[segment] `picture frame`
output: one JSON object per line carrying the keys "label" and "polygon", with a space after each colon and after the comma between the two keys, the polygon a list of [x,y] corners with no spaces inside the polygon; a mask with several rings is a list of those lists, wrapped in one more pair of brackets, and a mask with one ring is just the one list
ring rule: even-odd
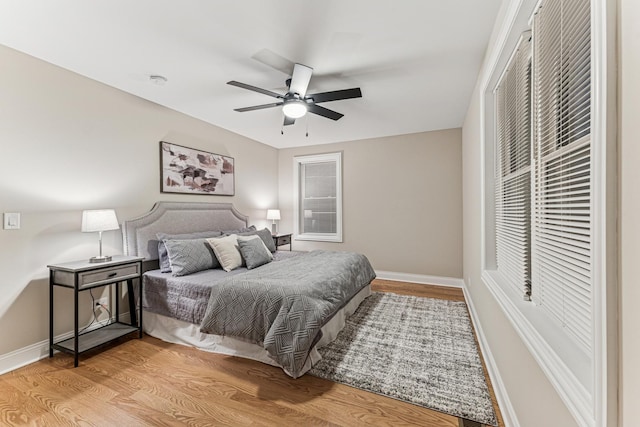
{"label": "picture frame", "polygon": [[191,148],[168,142],[160,141],[160,189],[162,193],[174,193],[208,195],[218,195],[231,196],[235,195],[235,162],[233,157],[226,156],[197,149]]}

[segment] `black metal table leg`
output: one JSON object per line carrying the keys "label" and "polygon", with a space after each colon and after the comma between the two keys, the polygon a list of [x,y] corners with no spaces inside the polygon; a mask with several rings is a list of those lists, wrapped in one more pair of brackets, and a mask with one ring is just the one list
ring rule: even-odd
{"label": "black metal table leg", "polygon": [[78,367],[79,357],[79,317],[78,296],[79,298],[78,292],[77,279],[76,284],[74,288],[74,367]]}
{"label": "black metal table leg", "polygon": [[54,353],[53,345],[54,341],[53,332],[54,328],[53,327],[53,304],[54,284],[53,286],[54,280],[54,272],[50,269],[50,281],[49,288],[50,286],[49,299],[49,338],[50,336],[49,345],[49,358],[53,357],[53,351]]}
{"label": "black metal table leg", "polygon": [[139,325],[138,323],[139,331],[139,338],[142,339],[143,337],[143,309],[142,305],[143,297],[143,280],[144,279],[140,278],[138,284],[139,282]]}
{"label": "black metal table leg", "polygon": [[127,289],[129,305],[130,314],[131,326],[138,326],[136,309],[134,292],[133,291],[133,279],[127,279]]}

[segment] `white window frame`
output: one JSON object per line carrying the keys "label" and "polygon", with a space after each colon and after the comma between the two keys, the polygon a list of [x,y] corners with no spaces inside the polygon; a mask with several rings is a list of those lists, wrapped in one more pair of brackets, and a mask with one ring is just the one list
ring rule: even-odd
{"label": "white window frame", "polygon": [[[294,181],[294,240],[330,242],[337,242],[339,243],[343,241],[342,232],[342,219],[342,152],[329,153],[299,156],[294,157],[293,161]],[[301,232],[300,227],[300,221],[301,201],[300,192],[302,187],[301,176],[302,165],[317,163],[325,163],[334,161],[336,169],[336,233],[319,233]]]}
{"label": "white window frame", "polygon": [[494,88],[511,55],[522,32],[531,28],[530,19],[540,0],[520,0],[505,3],[504,20],[495,34],[495,47],[487,58],[483,74],[480,78],[481,151],[485,155],[481,163],[483,182],[482,188],[481,267],[483,281],[579,425],[611,427],[617,425],[617,286],[615,217],[616,213],[615,93],[616,87],[615,76],[615,0],[591,0],[592,115],[591,120],[592,154],[595,159],[592,174],[593,205],[592,209],[593,231],[593,346],[590,354],[582,360],[570,359],[576,354],[569,341],[554,332],[554,324],[531,302],[524,301],[521,293],[505,285],[495,273],[494,169],[495,139],[496,134]]}

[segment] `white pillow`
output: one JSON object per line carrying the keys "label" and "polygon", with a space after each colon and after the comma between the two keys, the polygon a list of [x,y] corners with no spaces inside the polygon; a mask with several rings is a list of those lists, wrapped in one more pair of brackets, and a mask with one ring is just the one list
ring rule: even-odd
{"label": "white pillow", "polygon": [[207,239],[208,244],[211,246],[215,254],[223,269],[227,272],[234,270],[242,265],[242,258],[238,246],[237,239],[237,235],[233,234],[223,237]]}

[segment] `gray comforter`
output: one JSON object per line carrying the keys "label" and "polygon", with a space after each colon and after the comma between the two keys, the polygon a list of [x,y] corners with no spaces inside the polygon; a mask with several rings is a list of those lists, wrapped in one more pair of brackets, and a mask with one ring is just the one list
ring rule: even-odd
{"label": "gray comforter", "polygon": [[321,337],[321,327],[357,293],[375,278],[375,273],[367,258],[361,254],[345,252],[315,251],[279,262],[274,262],[224,280],[212,288],[209,303],[201,327],[202,332],[242,338],[263,346],[273,359],[280,364],[287,373],[295,378],[299,376],[311,349]]}

